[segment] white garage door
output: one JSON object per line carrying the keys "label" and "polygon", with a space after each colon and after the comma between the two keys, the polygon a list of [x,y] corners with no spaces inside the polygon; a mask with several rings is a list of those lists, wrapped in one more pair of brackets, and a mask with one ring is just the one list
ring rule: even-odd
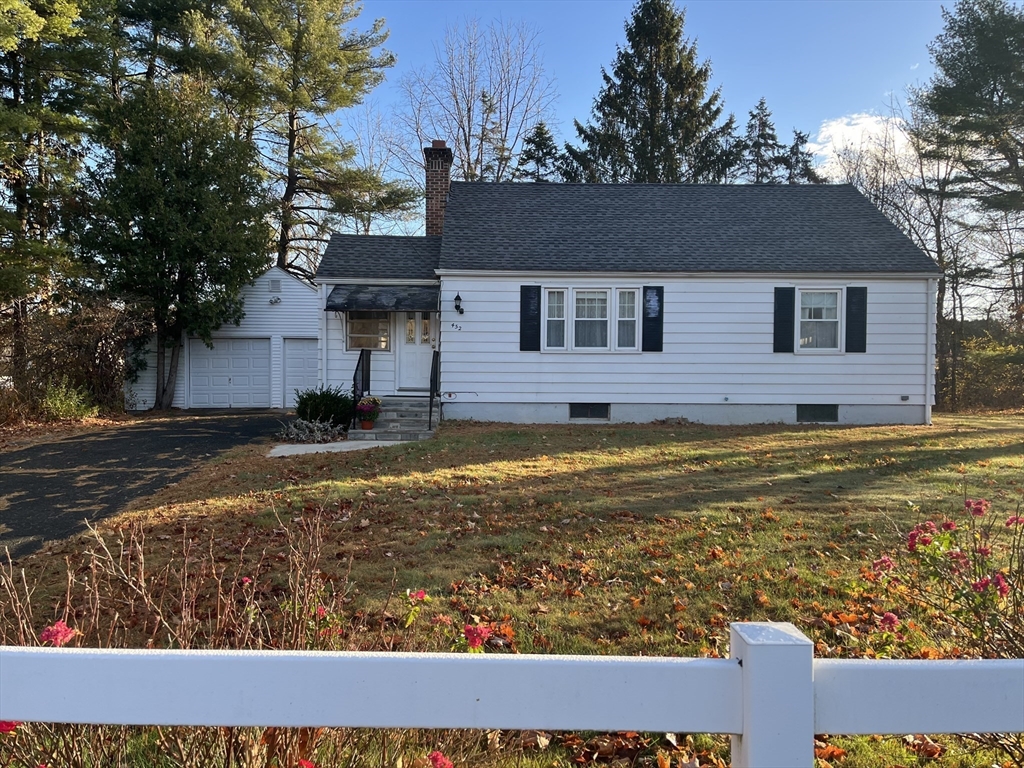
{"label": "white garage door", "polygon": [[284,339],[285,374],[285,407],[294,407],[296,390],[303,390],[318,387],[318,352],[316,339]]}
{"label": "white garage door", "polygon": [[191,408],[270,408],[270,339],[214,339],[213,349],[208,348],[201,340],[191,339],[190,344],[190,357],[189,368],[190,378]]}

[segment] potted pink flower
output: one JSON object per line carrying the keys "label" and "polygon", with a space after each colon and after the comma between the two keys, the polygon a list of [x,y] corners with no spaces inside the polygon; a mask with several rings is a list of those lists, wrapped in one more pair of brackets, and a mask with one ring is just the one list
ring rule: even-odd
{"label": "potted pink flower", "polygon": [[360,400],[355,409],[357,417],[361,423],[362,429],[367,430],[372,429],[376,420],[379,418],[381,410],[381,399],[373,396],[365,396]]}

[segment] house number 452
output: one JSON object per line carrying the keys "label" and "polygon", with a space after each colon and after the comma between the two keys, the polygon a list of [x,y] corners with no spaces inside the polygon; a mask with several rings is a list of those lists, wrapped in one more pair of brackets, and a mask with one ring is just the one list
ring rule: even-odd
{"label": "house number 452", "polygon": [[461,331],[462,330],[462,326],[454,322],[451,323],[451,328],[457,331]]}

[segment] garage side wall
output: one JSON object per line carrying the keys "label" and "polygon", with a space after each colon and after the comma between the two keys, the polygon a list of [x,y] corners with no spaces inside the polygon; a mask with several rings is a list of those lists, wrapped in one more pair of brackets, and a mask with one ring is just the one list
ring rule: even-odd
{"label": "garage side wall", "polygon": [[[311,369],[291,370],[285,365],[286,350],[316,344],[321,313],[316,289],[274,266],[242,291],[245,315],[239,325],[226,324],[213,333],[214,353],[229,346],[223,342],[231,340],[257,340],[269,342],[269,401],[271,407],[289,407],[291,399],[289,395],[294,389],[315,385]],[[152,409],[156,390],[156,350],[151,348],[146,355],[146,368],[139,373],[138,381],[125,383],[126,408],[130,410]],[[190,351],[206,348],[185,338],[182,342],[174,402],[174,408],[212,407],[205,402],[194,402],[192,395],[193,375]],[[320,380],[320,370],[316,371],[316,380]]]}

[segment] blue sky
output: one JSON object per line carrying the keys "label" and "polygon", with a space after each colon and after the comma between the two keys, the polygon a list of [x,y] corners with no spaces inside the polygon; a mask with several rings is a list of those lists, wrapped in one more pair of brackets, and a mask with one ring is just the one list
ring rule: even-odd
{"label": "blue sky", "polygon": [[[932,0],[702,0],[685,3],[687,37],[697,40],[699,57],[712,63],[714,85],[721,86],[726,111],[734,112],[742,124],[761,95],[767,99],[781,139],[788,140],[794,127],[810,132],[813,140],[823,123],[863,113],[885,113],[891,95],[903,96],[908,86],[925,84],[932,71],[926,45],[942,31],[941,4]],[[600,67],[611,65],[616,45],[625,43],[623,26],[634,4],[629,0],[364,0],[362,21],[383,16],[391,33],[387,46],[398,57],[398,64],[370,97],[386,108],[396,97],[395,84],[405,71],[429,64],[447,26],[473,16],[485,24],[492,19],[525,20],[539,30],[546,70],[554,77],[558,94],[552,126],[564,138],[572,138],[572,118],[586,119],[600,84]]]}

